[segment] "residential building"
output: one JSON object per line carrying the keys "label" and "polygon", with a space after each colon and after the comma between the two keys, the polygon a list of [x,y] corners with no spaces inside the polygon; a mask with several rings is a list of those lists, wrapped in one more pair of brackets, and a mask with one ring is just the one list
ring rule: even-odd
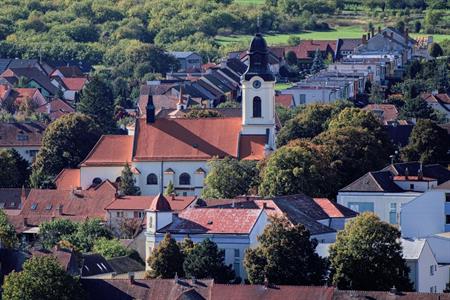
{"label": "residential building", "polygon": [[2,108],[8,111],[13,112],[17,111],[21,105],[26,103],[28,101],[31,106],[39,106],[43,105],[47,102],[45,97],[43,96],[37,88],[15,88],[8,84],[2,84],[0,87],[0,104]]}
{"label": "residential building", "polygon": [[369,172],[339,191],[337,198],[338,203],[358,212],[370,211],[375,213],[382,220],[391,224],[398,225],[400,221],[400,213],[404,205],[421,195],[427,191],[450,179],[450,171],[439,165],[422,165],[416,161],[409,163],[398,163],[390,165],[379,171]]}
{"label": "residential building", "polygon": [[354,52],[357,47],[361,45],[362,41],[360,38],[345,38],[343,39],[339,39],[339,44],[338,49],[337,58],[340,59],[344,57],[351,56]]}
{"label": "residential building", "polygon": [[187,72],[185,73],[193,72],[201,70],[202,61],[202,57],[197,53],[190,51],[183,52],[177,51],[167,52],[178,60],[180,66],[180,70],[174,70],[172,71]]}
{"label": "residential building", "polygon": [[54,99],[38,107],[35,111],[40,113],[45,114],[49,117],[51,121],[53,121],[64,115],[75,112],[75,110],[69,103],[64,100],[58,99]]}
{"label": "residential building", "polygon": [[50,256],[56,258],[56,259],[64,270],[69,274],[73,276],[80,275],[79,262],[76,254],[73,250],[62,248],[58,245],[57,245],[50,249],[32,249],[29,251],[31,257],[41,257]]}
{"label": "residential building", "polygon": [[7,215],[11,214],[12,215],[20,213],[20,209],[22,208],[22,204],[26,199],[30,191],[30,189],[22,187],[24,188],[0,188],[0,207]]}
{"label": "residential building", "polygon": [[445,93],[441,93],[434,92],[430,93],[425,93],[420,95],[421,99],[427,102],[430,107],[444,114],[449,121],[450,119],[450,96]]}
{"label": "residential building", "polygon": [[333,62],[336,58],[338,44],[336,40],[301,40],[299,44],[295,46],[287,47],[285,49],[286,54],[291,51],[295,53],[298,61],[299,68],[302,70],[309,71],[311,67],[316,51],[319,50],[321,55],[324,60],[328,59]]}
{"label": "residential building", "polygon": [[[102,137],[80,165],[80,185],[84,190],[94,183],[108,179],[113,182],[119,177],[124,165],[128,162],[131,166],[136,180],[136,184],[141,190],[143,195],[155,195],[163,192],[170,181],[175,187],[176,193],[180,195],[199,195],[203,187],[203,182],[209,167],[207,162],[214,157],[223,158],[227,156],[239,159],[260,160],[275,148],[276,121],[275,116],[275,78],[268,66],[268,52],[266,43],[262,35],[256,34],[249,49],[250,65],[242,78],[242,112],[240,116],[193,119],[162,117],[157,114],[152,95],[148,97],[144,113],[137,119],[134,129],[126,136],[110,135]],[[177,111],[186,109],[183,99],[177,103]]]}
{"label": "residential building", "polygon": [[7,123],[0,123],[0,149],[6,149],[13,148],[26,160],[31,163],[34,159],[41,146],[41,141],[46,127],[44,124],[36,122],[25,122],[21,123],[17,122],[11,122]]}
{"label": "residential building", "polygon": [[0,74],[9,68],[34,68],[46,75],[50,74],[54,68],[52,66],[45,62],[41,60],[37,59],[20,59],[0,58]]}
{"label": "residential building", "polygon": [[4,72],[0,74],[0,78],[3,78],[13,85],[17,83],[20,79],[25,79],[24,84],[29,88],[37,88],[44,97],[49,98],[57,96],[58,92],[58,88],[53,84],[48,76],[37,68],[7,68]]}
{"label": "residential building", "polygon": [[362,109],[364,110],[372,112],[375,116],[380,122],[381,124],[386,125],[397,121],[397,120],[399,113],[395,105],[391,104],[368,104]]}

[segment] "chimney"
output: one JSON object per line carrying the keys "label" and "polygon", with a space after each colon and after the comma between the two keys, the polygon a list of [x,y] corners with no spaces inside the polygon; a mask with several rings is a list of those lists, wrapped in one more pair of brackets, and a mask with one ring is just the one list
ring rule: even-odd
{"label": "chimney", "polygon": [[22,207],[26,199],[26,192],[24,186],[22,186],[21,195],[21,203]]}
{"label": "chimney", "polygon": [[155,109],[153,101],[153,97],[152,95],[148,95],[148,99],[146,109],[146,120],[147,124],[151,124],[155,122]]}
{"label": "chimney", "polygon": [[174,278],[174,283],[177,284],[179,283],[179,280],[177,272],[176,271]]}
{"label": "chimney", "polygon": [[265,202],[263,202],[263,209],[267,209],[267,203]]}
{"label": "chimney", "polygon": [[363,45],[367,44],[367,36],[368,35],[364,34],[362,36],[362,41],[361,41]]}
{"label": "chimney", "polygon": [[183,90],[182,92],[183,87],[184,86],[180,85],[180,89],[178,101],[177,106],[177,110],[182,110],[186,109],[183,98]]}
{"label": "chimney", "polygon": [[129,282],[131,285],[135,284],[135,276],[134,272],[128,272],[128,276]]}
{"label": "chimney", "polygon": [[423,170],[422,166],[423,168],[422,162],[420,165],[420,169],[418,171],[418,180],[421,181],[423,180]]}
{"label": "chimney", "polygon": [[63,204],[59,204],[61,205],[58,205],[57,210],[58,215],[60,215],[60,217],[63,213]]}
{"label": "chimney", "polygon": [[29,218],[25,217],[23,219],[24,226],[28,226],[28,219]]}
{"label": "chimney", "polygon": [[381,26],[378,26],[378,33],[381,33]]}
{"label": "chimney", "polygon": [[407,168],[405,168],[405,179],[408,180],[409,176],[409,169]]}
{"label": "chimney", "polygon": [[49,101],[47,104],[47,114],[50,114],[51,112],[51,104]]}
{"label": "chimney", "polygon": [[174,193],[172,193],[170,194],[171,200],[175,200],[176,194]]}
{"label": "chimney", "polygon": [[375,33],[375,29],[373,26],[371,29],[371,36],[374,37]]}
{"label": "chimney", "polygon": [[264,278],[264,288],[267,289],[269,288],[270,284],[268,279],[266,275]]}

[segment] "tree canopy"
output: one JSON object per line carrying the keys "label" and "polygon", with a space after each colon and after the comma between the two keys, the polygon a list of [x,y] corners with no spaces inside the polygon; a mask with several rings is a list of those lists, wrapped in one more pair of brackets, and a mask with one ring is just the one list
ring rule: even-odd
{"label": "tree canopy", "polygon": [[272,218],[266,227],[262,235],[258,237],[259,245],[255,248],[247,249],[245,257],[244,264],[248,274],[249,280],[252,284],[263,284],[266,278],[271,283],[279,285],[321,285],[324,283],[327,270],[327,263],[315,251],[317,244],[317,240],[311,239],[309,231],[301,224],[292,225],[285,217],[281,218]]}
{"label": "tree canopy", "polygon": [[402,247],[399,240],[400,236],[399,230],[390,224],[380,221],[380,219],[372,213],[365,212],[348,222],[343,230],[338,233],[336,241],[330,248],[331,278],[332,284],[336,286],[340,289],[363,290],[377,290],[386,291],[394,286],[401,291],[408,291],[412,289],[412,286],[408,276],[409,269],[402,255]]}
{"label": "tree canopy", "polygon": [[102,237],[94,241],[94,245],[92,251],[100,254],[107,259],[110,259],[116,257],[125,256],[129,254],[129,252],[125,246],[117,239],[108,239],[104,237]]}
{"label": "tree canopy", "polygon": [[23,265],[23,270],[20,272],[13,272],[6,276],[3,286],[2,298],[9,300],[32,300],[36,299],[49,300],[59,299],[64,300],[70,300],[85,299],[83,290],[78,280],[73,278],[64,271],[62,267],[54,257],[50,256],[37,256],[29,259]]}
{"label": "tree canopy", "polygon": [[24,186],[28,186],[28,182],[30,173],[30,167],[28,162],[23,158],[20,155],[15,149],[12,148],[8,149],[0,149],[0,188],[16,188]]}
{"label": "tree canopy", "polygon": [[140,188],[135,185],[136,181],[132,172],[129,164],[127,162],[125,166],[123,169],[121,174],[118,188],[120,192],[124,195],[140,195]]}
{"label": "tree canopy", "polygon": [[10,224],[4,211],[0,209],[0,243],[2,248],[14,248],[17,244],[18,240],[14,226]]}
{"label": "tree canopy", "polygon": [[167,233],[164,238],[159,244],[152,252],[148,259],[148,263],[151,270],[148,273],[151,278],[174,278],[175,274],[179,276],[184,276],[183,263],[184,259],[183,254],[177,242]]}

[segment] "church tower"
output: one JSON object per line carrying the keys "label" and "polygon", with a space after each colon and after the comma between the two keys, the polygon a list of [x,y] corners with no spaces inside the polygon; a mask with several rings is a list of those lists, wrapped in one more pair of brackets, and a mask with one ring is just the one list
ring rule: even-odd
{"label": "church tower", "polygon": [[249,49],[247,53],[249,57],[249,64],[248,68],[241,78],[242,98],[242,135],[265,135],[267,139],[266,142],[266,148],[272,151],[275,147],[275,77],[269,67],[269,54],[266,42],[261,33],[257,32],[253,38]]}

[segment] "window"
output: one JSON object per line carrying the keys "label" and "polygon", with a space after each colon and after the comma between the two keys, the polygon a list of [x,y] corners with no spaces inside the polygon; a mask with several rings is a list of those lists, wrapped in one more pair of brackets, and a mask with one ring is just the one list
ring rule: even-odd
{"label": "window", "polygon": [[445,196],[446,202],[450,202],[450,193],[446,193]]}
{"label": "window", "polygon": [[390,203],[390,209],[389,216],[390,224],[397,224],[397,203]]}
{"label": "window", "polygon": [[48,204],[46,207],[46,210],[51,210],[52,208],[52,204]]}
{"label": "window", "polygon": [[349,202],[348,205],[349,208],[353,210],[360,213],[368,211],[371,212],[375,211],[374,210],[374,203],[370,202]]}
{"label": "window", "polygon": [[134,218],[142,218],[144,216],[144,212],[140,211],[134,211]]}
{"label": "window", "polygon": [[305,104],[306,102],[306,95],[304,94],[300,94],[299,98],[300,96],[299,101],[300,101],[299,104]]}
{"label": "window", "polygon": [[38,205],[37,203],[33,203],[31,206],[31,210],[36,210]]}
{"label": "window", "polygon": [[414,184],[410,184],[410,190],[414,190],[414,186],[415,188]]}
{"label": "window", "polygon": [[183,191],[182,196],[186,197],[187,196],[187,192],[184,192]]}
{"label": "window", "polygon": [[234,249],[234,256],[235,258],[239,258],[240,256],[240,250],[238,249]]}
{"label": "window", "polygon": [[17,136],[17,140],[20,141],[26,141],[28,140],[28,136],[24,134],[18,134]]}
{"label": "window", "polygon": [[117,213],[116,211],[116,216],[119,217],[124,217],[124,212],[120,211],[118,211]]}
{"label": "window", "polygon": [[450,225],[450,215],[446,215],[446,224]]}
{"label": "window", "polygon": [[152,173],[147,176],[147,185],[156,185],[158,184],[158,180],[156,174]]}
{"label": "window", "polygon": [[259,97],[254,97],[253,100],[253,118],[260,118],[262,115],[262,107],[261,98]]}
{"label": "window", "polygon": [[235,262],[233,266],[234,272],[235,270],[235,274],[238,278],[240,275],[240,263],[236,262]]}
{"label": "window", "polygon": [[148,227],[149,225],[149,228],[152,228],[153,222],[153,218],[151,215],[149,218],[148,224],[149,223]]}
{"label": "window", "polygon": [[97,177],[93,179],[92,184],[92,185],[96,186],[102,183],[102,182],[101,178]]}
{"label": "window", "polygon": [[434,274],[434,267],[432,264],[430,267],[430,275],[433,276]]}
{"label": "window", "polygon": [[182,173],[179,177],[179,184],[182,185],[190,185],[190,175],[186,173]]}
{"label": "window", "polygon": [[39,150],[29,150],[29,156],[33,158],[37,155],[38,151]]}

